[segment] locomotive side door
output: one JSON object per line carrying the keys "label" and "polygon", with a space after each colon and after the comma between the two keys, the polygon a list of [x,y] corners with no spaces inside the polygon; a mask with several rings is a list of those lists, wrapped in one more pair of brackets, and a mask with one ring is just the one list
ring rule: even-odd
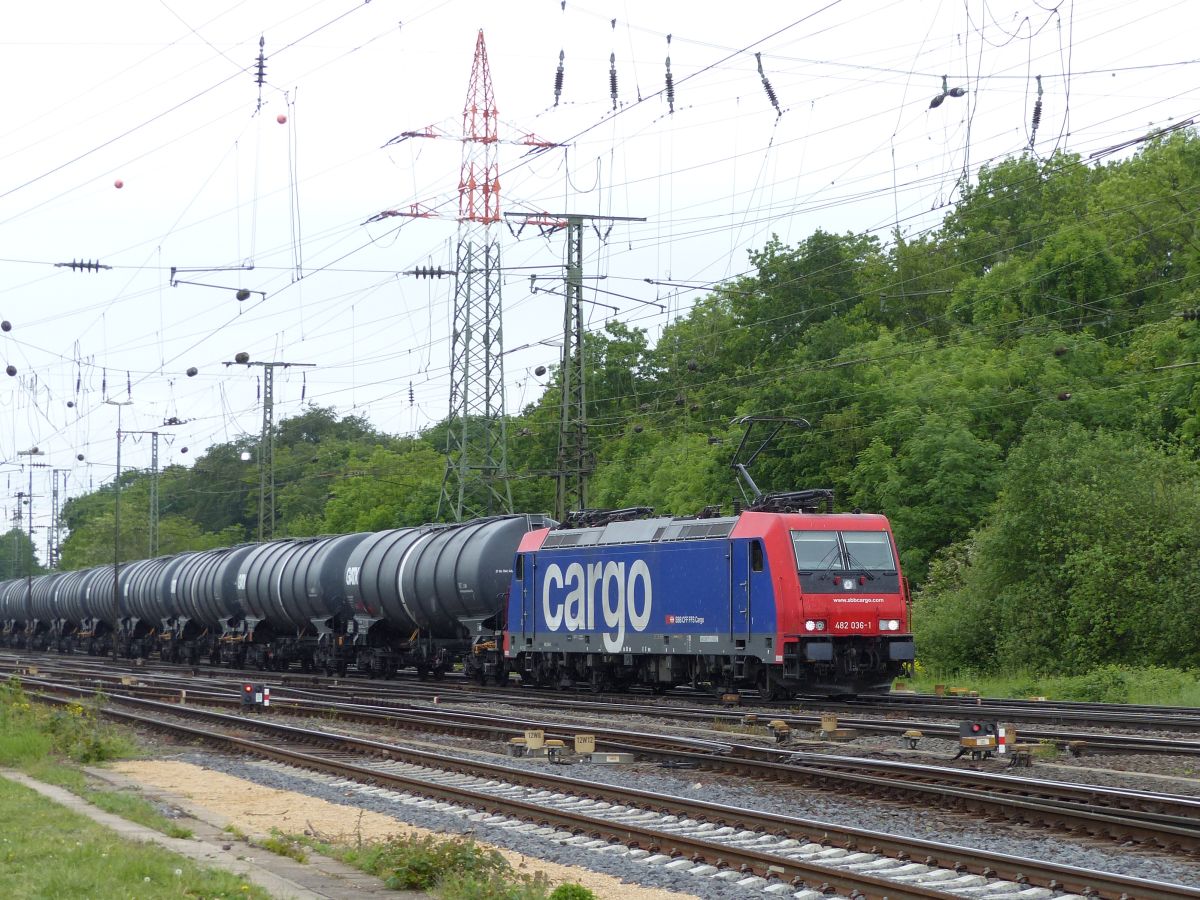
{"label": "locomotive side door", "polygon": [[520,576],[521,592],[521,631],[523,640],[532,640],[536,635],[536,612],[534,608],[532,599],[534,594],[536,578],[536,555],[532,553],[526,553],[517,555],[521,566]]}
{"label": "locomotive side door", "polygon": [[730,558],[730,641],[741,642],[739,649],[745,646],[744,642],[749,631],[751,595],[750,586],[750,554],[752,541],[737,540],[730,542],[729,550]]}

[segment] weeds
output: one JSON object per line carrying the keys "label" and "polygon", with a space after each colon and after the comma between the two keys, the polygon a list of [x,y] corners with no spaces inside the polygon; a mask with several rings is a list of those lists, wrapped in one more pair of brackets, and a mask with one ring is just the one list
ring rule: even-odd
{"label": "weeds", "polygon": [[299,841],[291,838],[277,829],[273,828],[269,837],[256,842],[262,848],[278,855],[288,857],[302,863],[307,862],[308,856]]}
{"label": "weeds", "polygon": [[389,888],[428,891],[441,900],[594,900],[594,893],[580,885],[569,883],[552,888],[546,876],[540,872],[530,875],[515,872],[502,855],[468,837],[441,839],[431,836],[394,836],[382,841],[363,841],[360,834],[358,839],[333,840],[302,837],[293,839],[321,853],[337,858],[383,879]]}
{"label": "weeds", "polygon": [[1070,675],[1049,675],[1030,672],[987,673],[970,671],[950,673],[931,671],[919,666],[915,677],[909,681],[916,690],[931,693],[935,684],[960,685],[977,690],[982,696],[1023,698],[1033,696],[1043,696],[1050,700],[1059,700],[1180,706],[1200,706],[1200,672],[1162,667],[1131,667],[1108,665],[1097,667],[1085,673]]}
{"label": "weeds", "polygon": [[121,732],[100,720],[99,711],[105,701],[101,694],[86,704],[75,703],[53,708],[32,705],[18,677],[13,676],[0,686],[0,764],[22,766],[37,762],[52,753],[85,764],[135,755],[136,747]]}

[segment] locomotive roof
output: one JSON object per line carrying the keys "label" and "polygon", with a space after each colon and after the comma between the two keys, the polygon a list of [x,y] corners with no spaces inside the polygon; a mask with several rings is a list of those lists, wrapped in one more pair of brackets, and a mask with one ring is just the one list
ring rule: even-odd
{"label": "locomotive roof", "polygon": [[655,517],[609,523],[603,526],[571,529],[540,530],[529,532],[521,542],[520,551],[558,549],[638,543],[684,541],[760,536],[779,525],[792,529],[846,529],[885,530],[888,522],[883,515],[854,513],[779,513],[745,512],[737,516],[702,519],[666,517]]}

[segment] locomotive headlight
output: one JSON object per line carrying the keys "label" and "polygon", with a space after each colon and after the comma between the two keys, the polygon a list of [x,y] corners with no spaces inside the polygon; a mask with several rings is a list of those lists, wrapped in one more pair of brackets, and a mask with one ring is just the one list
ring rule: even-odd
{"label": "locomotive headlight", "polygon": [[816,630],[816,624],[814,620],[807,620],[805,623],[805,629],[810,632]]}
{"label": "locomotive headlight", "polygon": [[825,631],[826,624],[824,620],[817,620],[816,623],[817,631]]}
{"label": "locomotive headlight", "polygon": [[898,631],[900,627],[900,623],[899,620],[892,619],[888,620],[879,620],[879,629],[882,631]]}

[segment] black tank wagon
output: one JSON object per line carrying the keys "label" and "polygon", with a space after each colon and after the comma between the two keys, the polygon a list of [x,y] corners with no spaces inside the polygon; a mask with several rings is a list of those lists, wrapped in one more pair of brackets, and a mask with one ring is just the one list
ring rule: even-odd
{"label": "black tank wagon", "polygon": [[119,654],[129,657],[161,656],[165,660],[195,664],[201,661],[281,670],[290,667],[344,673],[351,667],[373,676],[387,676],[406,666],[437,677],[461,659],[469,674],[497,668],[494,637],[505,607],[516,549],[525,533],[554,523],[540,514],[491,517],[453,525],[430,525],[371,533],[270,541],[125,563],[120,566],[120,617],[114,620],[112,566],[33,578],[35,603],[26,603],[26,580],[0,581],[0,644],[28,647],[34,631],[45,635],[41,645],[64,652],[112,653],[114,639]]}

